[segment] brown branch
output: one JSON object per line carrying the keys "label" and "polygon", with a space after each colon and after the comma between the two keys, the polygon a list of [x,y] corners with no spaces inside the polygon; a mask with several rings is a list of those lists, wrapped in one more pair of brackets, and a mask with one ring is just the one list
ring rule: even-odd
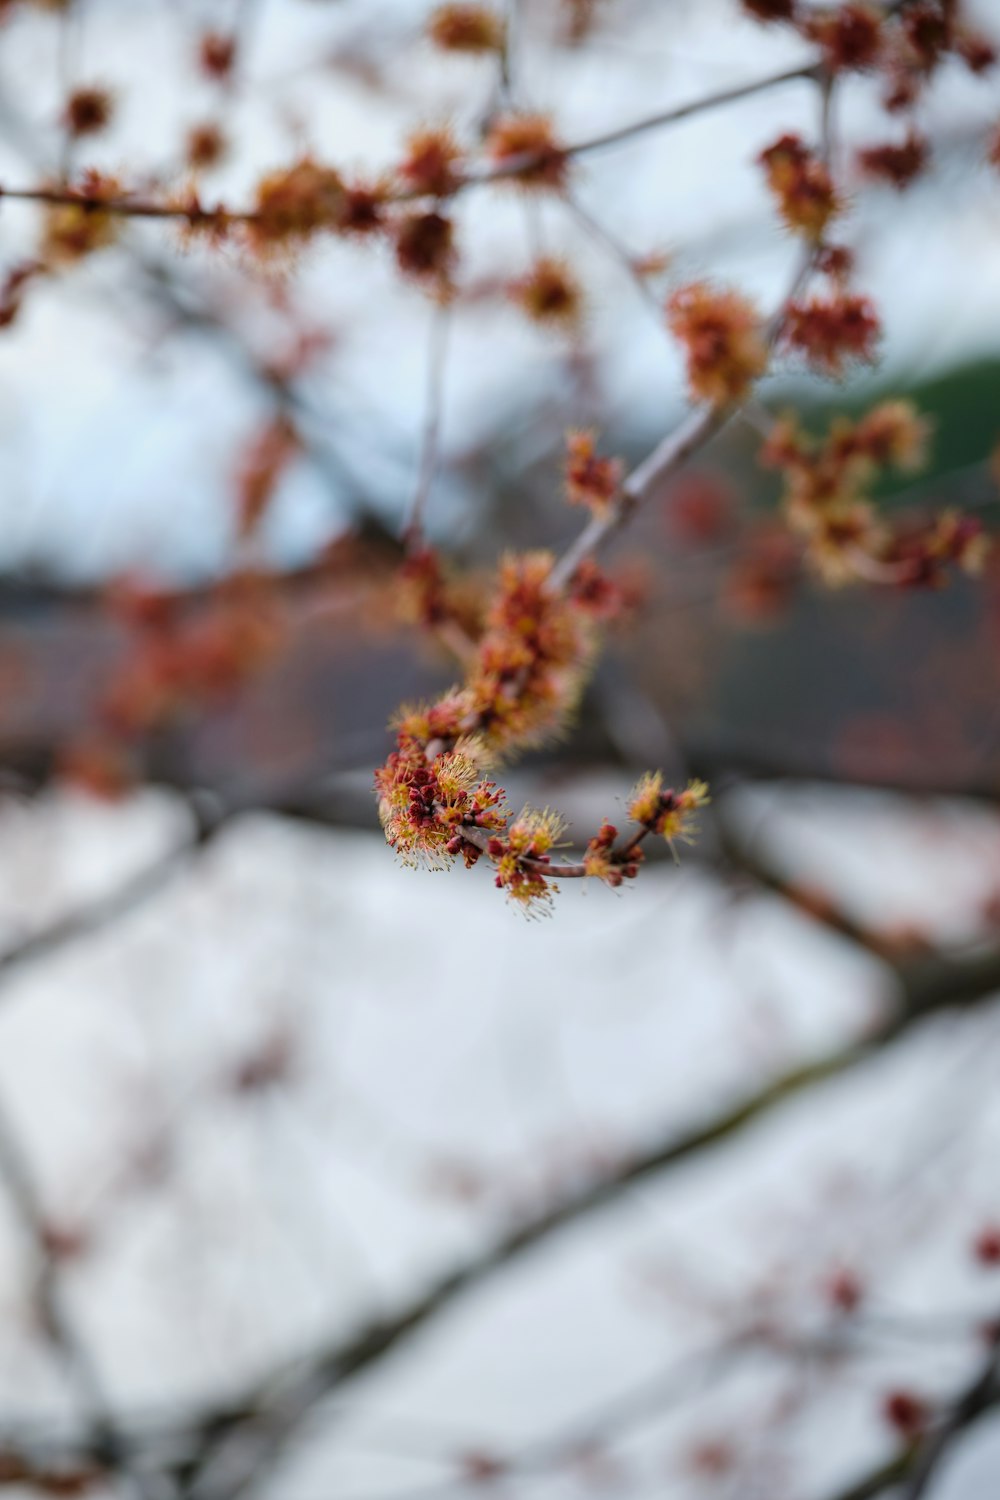
{"label": "brown branch", "polygon": [[[564,156],[574,159],[616,145],[632,141],[641,135],[719,107],[768,91],[787,82],[803,80],[815,81],[819,76],[819,66],[815,63],[788,70],[730,88],[685,104],[674,106],[562,147]],[[489,184],[521,175],[539,166],[540,152],[528,151],[500,164],[486,162],[469,167],[459,179],[462,186]]]}
{"label": "brown branch", "polygon": [[[158,202],[127,197],[105,197],[80,188],[51,186],[16,188],[0,186],[0,198],[52,206],[71,205],[124,217],[178,220],[192,225],[226,227],[233,224],[253,224],[259,216],[252,210],[229,210],[223,207],[207,208],[195,201],[184,203]],[[674,106],[565,146],[561,153],[570,160],[632,140],[648,132],[761,93],[791,81],[816,80],[820,73],[816,64],[808,64],[729,88],[679,106]],[[522,176],[539,166],[539,153],[531,150],[502,163],[487,161],[473,163],[457,176],[454,192]],[[386,195],[386,202],[403,202],[430,195],[409,189],[398,189]]]}

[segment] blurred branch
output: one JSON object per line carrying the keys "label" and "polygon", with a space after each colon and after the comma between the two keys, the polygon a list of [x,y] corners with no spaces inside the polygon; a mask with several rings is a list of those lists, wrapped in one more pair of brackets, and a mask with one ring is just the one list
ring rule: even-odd
{"label": "blurred branch", "polygon": [[419,469],[415,490],[403,533],[407,551],[417,551],[422,544],[425,511],[438,465],[443,412],[444,382],[447,364],[448,338],[451,321],[451,302],[442,299],[432,309],[428,351],[425,415]]}
{"label": "blurred branch", "polygon": [[[901,995],[867,1034],[775,1078],[766,1085],[686,1131],[670,1130],[664,1137],[620,1162],[615,1168],[510,1231],[482,1255],[448,1273],[404,1308],[321,1350],[279,1379],[270,1379],[212,1413],[203,1421],[204,1456],[198,1467],[206,1476],[234,1466],[246,1476],[239,1489],[281,1450],[318,1402],[408,1343],[465,1294],[480,1287],[528,1253],[614,1203],[638,1183],[657,1178],[740,1135],[747,1128],[822,1083],[847,1073],[913,1032],[928,1017],[943,1010],[982,1003],[1000,990],[1000,950],[962,961],[931,956],[889,966],[900,987]],[[198,1496],[231,1495],[237,1491],[206,1479],[193,1490]]]}
{"label": "blurred branch", "polygon": [[723,859],[736,874],[747,877],[753,889],[776,895],[809,918],[880,959],[893,957],[895,946],[893,934],[865,924],[853,916],[825,889],[794,880],[784,875],[738,836],[718,799],[714,804],[714,827]]}
{"label": "blurred branch", "polygon": [[195,822],[191,835],[134,875],[126,878],[119,887],[101,896],[0,952],[0,982],[24,967],[52,956],[75,943],[98,933],[140,906],[163,888],[177,871],[210,842],[219,831],[230,814],[226,810],[214,813],[195,806],[193,800],[189,802]]}
{"label": "blurred branch", "polygon": [[89,1428],[87,1448],[102,1468],[125,1480],[132,1493],[150,1500],[163,1494],[163,1484],[141,1474],[131,1461],[128,1446],[115,1417],[96,1364],[66,1308],[60,1282],[60,1262],[53,1243],[29,1158],[0,1100],[0,1177],[32,1253],[34,1281],[34,1300],[44,1336],[59,1357]]}
{"label": "blurred branch", "polygon": [[[190,225],[220,228],[254,222],[258,215],[252,210],[231,210],[222,206],[207,208],[197,199],[156,201],[91,191],[86,186],[66,187],[44,185],[21,188],[0,186],[0,198],[52,207],[72,205],[117,216],[182,221]],[[636,139],[643,134],[795,81],[816,81],[821,75],[814,62],[729,88],[679,106],[677,105],[561,147],[562,155],[571,159]],[[532,150],[499,163],[488,159],[473,163],[457,176],[455,191],[521,176],[538,167],[539,152]],[[386,201],[405,201],[429,195],[404,188],[389,192]]]}
{"label": "blurred branch", "polygon": [[871,1500],[898,1486],[898,1500],[921,1500],[928,1492],[930,1484],[957,1441],[982,1417],[1000,1406],[1000,1322],[991,1333],[987,1354],[967,1385],[924,1438],[835,1495],[829,1500]]}

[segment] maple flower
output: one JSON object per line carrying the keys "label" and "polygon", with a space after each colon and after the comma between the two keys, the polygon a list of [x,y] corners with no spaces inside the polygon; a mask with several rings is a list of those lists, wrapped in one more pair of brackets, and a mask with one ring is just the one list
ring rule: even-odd
{"label": "maple flower", "polygon": [[635,878],[643,860],[643,851],[636,842],[618,851],[615,847],[619,830],[605,819],[598,832],[589,842],[584,853],[583,866],[587,876],[600,879],[611,888],[618,888],[625,879]]}
{"label": "maple flower", "polygon": [[841,210],[841,204],[827,167],[795,134],[785,134],[761,153],[758,159],[764,170],[770,190],[776,199],[782,216],[789,228],[815,241],[819,240],[831,219]]}
{"label": "maple flower", "polygon": [[529,909],[536,909],[539,903],[550,903],[554,889],[543,868],[550,863],[550,852],[565,829],[559,815],[547,810],[539,811],[526,807],[508,826],[505,836],[491,839],[487,850],[496,867],[495,885],[506,891],[509,898]]}
{"label": "maple flower", "polygon": [[504,26],[502,18],[489,6],[476,3],[444,3],[435,8],[428,22],[428,35],[433,43],[444,50],[473,53],[483,53],[501,50],[504,44]]}
{"label": "maple flower", "polygon": [[997,48],[989,39],[978,32],[963,28],[959,32],[954,42],[954,50],[973,74],[980,74],[987,71],[996,65],[998,58]]}
{"label": "maple flower", "polygon": [[63,121],[68,132],[76,138],[98,133],[107,127],[112,117],[114,109],[114,98],[109,90],[94,86],[87,86],[75,90],[67,100],[63,115]]}
{"label": "maple flower", "polygon": [[790,303],[787,309],[781,335],[789,347],[805,354],[812,365],[825,375],[840,376],[846,362],[853,359],[869,362],[875,358],[875,345],[881,334],[881,326],[872,301],[864,296],[843,292],[825,298],[817,297]]}
{"label": "maple flower", "polygon": [[595,643],[593,621],[573,601],[550,590],[547,582],[554,558],[547,551],[507,556],[501,562],[497,588],[486,618],[486,628],[471,669],[466,690],[473,716],[497,751],[538,744],[563,727],[578,698]]}
{"label": "maple flower", "polygon": [[645,773],[633,790],[628,806],[628,812],[631,819],[657,836],[661,836],[672,846],[676,840],[690,842],[697,830],[696,813],[710,801],[708,785],[702,780],[691,780],[682,791],[664,787],[662,772]]}
{"label": "maple flower", "polygon": [[502,791],[482,776],[475,743],[461,742],[428,762],[426,740],[412,734],[407,723],[397,732],[397,747],[375,774],[375,787],[379,800],[379,814],[388,842],[407,864],[422,863],[431,868],[441,868],[459,853],[466,856],[466,864],[473,863],[479,851],[473,843],[467,847],[476,853],[468,855],[462,829],[502,830],[507,822]]}
{"label": "maple flower", "polygon": [[454,239],[454,227],[451,219],[435,211],[407,214],[395,222],[392,232],[397,263],[401,271],[419,281],[434,281],[442,288],[447,285],[457,257]]}
{"label": "maple flower", "polygon": [[883,38],[883,16],[874,6],[864,3],[850,3],[807,15],[800,24],[803,34],[821,48],[827,69],[834,73],[847,70],[864,71],[873,68],[879,60]]}
{"label": "maple flower", "polygon": [[342,177],[334,168],[325,166],[306,156],[291,166],[268,175],[258,183],[254,219],[251,229],[252,237],[259,246],[266,247],[304,239],[318,230],[340,227],[345,210],[346,190]]}
{"label": "maple flower", "polygon": [[914,534],[897,537],[887,551],[890,562],[901,565],[898,580],[901,586],[937,587],[945,583],[948,564],[953,564],[972,576],[981,573],[992,545],[977,517],[964,516],[953,509],[948,509]]}
{"label": "maple flower", "polygon": [[668,326],[686,347],[688,382],[695,397],[719,405],[744,399],[756,379],[763,374],[768,362],[768,351],[759,317],[749,301],[734,291],[716,289],[704,282],[694,282],[675,291],[667,303]]}
{"label": "maple flower", "polygon": [[502,116],[494,122],[486,139],[486,149],[496,169],[527,189],[562,189],[567,180],[568,158],[565,148],[556,140],[549,116],[537,113],[520,113]]}
{"label": "maple flower", "polygon": [[902,10],[901,21],[903,35],[911,63],[926,72],[931,72],[951,49],[955,40],[954,8],[952,4],[943,4],[936,0],[918,0]]}
{"label": "maple flower", "polygon": [[462,159],[462,154],[451,131],[446,128],[428,128],[415,131],[406,141],[405,153],[396,170],[404,185],[415,194],[442,197],[450,195],[455,189],[460,179],[459,167]]}
{"label": "maple flower", "polygon": [[217,80],[226,79],[232,72],[236,59],[237,50],[235,36],[210,31],[205,33],[201,38],[199,46],[198,59],[201,69],[207,76]]}
{"label": "maple flower", "polygon": [[566,261],[553,257],[545,256],[538,259],[527,274],[511,284],[510,292],[514,300],[532,321],[545,326],[571,328],[579,322],[583,308],[583,291]]}
{"label": "maple flower", "polygon": [[624,468],[621,460],[597,456],[594,433],[585,431],[570,431],[566,438],[567,454],[565,468],[566,496],[571,504],[588,506],[596,515],[606,512],[616,499],[622,480]]}
{"label": "maple flower", "polygon": [[769,23],[781,21],[791,21],[794,17],[796,5],[794,0],[742,0],[743,8],[755,19],[763,23]]}
{"label": "maple flower", "polygon": [[[95,205],[88,190],[88,202],[53,205],[46,212],[40,250],[41,257],[49,266],[62,266],[74,263],[115,243],[119,237],[121,223],[112,212]],[[95,186],[95,191],[106,191],[108,197],[113,196],[116,185],[109,180],[104,180]]]}
{"label": "maple flower", "polygon": [[887,1392],[882,1402],[882,1417],[903,1439],[913,1441],[921,1435],[930,1420],[931,1413],[925,1398],[904,1388]]}
{"label": "maple flower", "polygon": [[930,145],[926,138],[911,130],[904,141],[899,143],[885,143],[861,149],[857,154],[858,167],[865,176],[886,182],[901,192],[919,175],[924,171],[930,159]]}
{"label": "maple flower", "polygon": [[855,429],[852,440],[854,449],[878,465],[890,464],[902,472],[916,472],[925,465],[931,425],[916,409],[912,403],[902,398],[881,402],[861,418]]}
{"label": "maple flower", "polygon": [[188,166],[194,171],[202,171],[212,168],[222,161],[228,151],[228,143],[225,134],[219,125],[211,120],[191,127],[186,138],[185,157]]}

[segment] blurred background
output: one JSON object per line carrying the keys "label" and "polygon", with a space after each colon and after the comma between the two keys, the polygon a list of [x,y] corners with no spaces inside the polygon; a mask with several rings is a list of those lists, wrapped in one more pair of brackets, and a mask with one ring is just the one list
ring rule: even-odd
{"label": "blurred background", "polygon": [[[995,525],[1000,404],[1000,175],[986,153],[1000,117],[1000,73],[945,61],[912,119],[934,144],[931,169],[902,194],[857,172],[857,148],[904,136],[870,76],[845,75],[832,106],[833,167],[851,203],[843,234],[886,327],[879,365],[832,384],[783,362],[761,386],[759,402],[657,492],[613,550],[631,608],[610,635],[570,736],[503,773],[513,804],[559,805],[585,837],[649,765],[712,782],[699,843],[621,892],[568,886],[549,922],[524,923],[481,869],[434,874],[400,868],[380,832],[370,785],[396,707],[448,687],[455,662],[397,613],[401,540],[436,410],[440,429],[425,514],[428,539],[475,580],[505,548],[559,545],[575,531],[560,490],[566,428],[595,428],[603,451],[637,461],[684,415],[684,368],[661,311],[671,288],[708,275],[777,306],[797,257],[763,189],[757,154],[786,130],[817,138],[816,83],[800,77],[587,154],[562,198],[486,185],[457,198],[458,290],[446,314],[377,238],[324,238],[270,261],[159,218],[127,217],[107,247],[36,268],[56,210],[0,196],[0,1485],[17,1493],[370,1500],[455,1496],[858,1500],[877,1495],[993,1500],[1000,1491],[1000,692],[1000,569],[935,590],[826,589],[806,570],[778,512],[778,483],[756,465],[761,414],[797,409],[814,428],[890,394],[910,396],[934,423],[931,465],[881,500],[903,516],[953,504]],[[393,172],[414,129],[446,122],[472,153],[500,109],[544,110],[573,142],[812,63],[815,51],[790,28],[760,24],[731,0],[495,0],[509,31],[504,57],[448,55],[429,43],[427,0],[11,0],[0,7],[0,186],[11,192],[108,173],[146,203],[197,190],[202,204],[249,205],[261,177],[308,153],[368,182]],[[570,328],[533,323],[510,293],[541,255],[566,258],[583,310]],[[196,689],[170,701],[151,642],[163,630],[193,668]],[[85,89],[105,98],[101,129],[68,130],[67,101]],[[962,16],[1000,44],[1000,6],[970,0]]]}

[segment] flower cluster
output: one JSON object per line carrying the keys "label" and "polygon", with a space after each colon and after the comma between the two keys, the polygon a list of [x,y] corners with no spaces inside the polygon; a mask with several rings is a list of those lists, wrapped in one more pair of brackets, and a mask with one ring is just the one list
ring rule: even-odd
{"label": "flower cluster", "polygon": [[823,438],[812,438],[793,417],[777,420],[760,456],[763,464],[780,469],[785,479],[784,509],[793,531],[805,539],[808,557],[825,580],[836,585],[858,580],[904,585],[938,582],[948,562],[973,570],[981,562],[985,543],[978,523],[947,514],[913,534],[895,533],[877,518],[870,491],[881,470],[913,471],[923,463],[928,435],[927,424],[906,401],[886,401],[855,422],[845,418],[837,419]]}
{"label": "flower cluster", "polygon": [[452,219],[434,210],[401,215],[393,225],[394,246],[397,264],[403,273],[419,282],[435,284],[443,298],[450,293],[452,275],[457,259]]}
{"label": "flower cluster", "polygon": [[950,509],[910,532],[901,532],[891,540],[886,553],[886,564],[897,572],[899,586],[926,587],[940,586],[945,580],[949,566],[956,566],[965,572],[975,575],[981,571],[988,555],[990,543],[979,520]]}
{"label": "flower cluster", "polygon": [[767,344],[759,316],[750,302],[735,291],[718,289],[704,282],[695,282],[680,288],[671,295],[667,307],[668,326],[685,348],[688,381],[694,397],[718,405],[744,400],[754,382],[766,369],[768,358]]}
{"label": "flower cluster", "polygon": [[902,142],[890,142],[863,148],[857,154],[858,168],[864,176],[890,184],[899,191],[903,190],[926,169],[930,159],[930,145],[926,137],[911,130]]}
{"label": "flower cluster", "polygon": [[397,168],[398,177],[405,188],[417,196],[445,197],[454,192],[459,183],[462,154],[455,138],[450,130],[442,127],[421,129],[411,134],[406,143],[405,153]]}
{"label": "flower cluster", "polygon": [[86,86],[75,90],[67,99],[63,114],[63,123],[70,136],[77,138],[99,133],[109,125],[114,112],[114,99],[110,91],[96,86]]}
{"label": "flower cluster", "polygon": [[[554,878],[594,877],[614,887],[637,874],[642,858],[639,841],[651,831],[673,840],[691,834],[691,814],[706,798],[700,783],[681,793],[663,792],[634,833],[618,845],[615,827],[604,822],[578,862],[554,863],[552,853],[563,831],[557,816],[527,809],[512,820],[500,789],[482,773],[499,758],[539,742],[562,728],[577,699],[596,641],[596,624],[619,608],[620,594],[589,558],[577,568],[564,590],[551,584],[553,556],[540,552],[505,557],[479,631],[466,637],[469,649],[465,680],[431,705],[405,711],[396,722],[396,747],[374,776],[381,818],[388,842],[408,861],[440,866],[460,858],[470,867],[485,853],[495,867],[495,884],[523,909],[537,909],[550,901]],[[433,553],[414,553],[404,570],[417,618],[432,630],[453,619],[447,584]]]}
{"label": "flower cluster", "polygon": [[571,504],[585,506],[596,514],[603,514],[611,507],[618,495],[621,486],[624,470],[621,460],[598,456],[593,432],[575,431],[568,434],[566,444],[565,484],[567,498]]}
{"label": "flower cluster", "polygon": [[71,265],[113,244],[119,237],[120,223],[112,211],[103,205],[118,200],[122,190],[119,180],[89,169],[82,177],[75,191],[70,192],[65,202],[52,204],[46,212],[39,251],[39,259],[52,269],[60,269]]}
{"label": "flower cluster", "polygon": [[781,338],[789,348],[805,355],[812,367],[821,374],[839,377],[849,361],[871,362],[875,358],[876,345],[881,333],[881,325],[873,304],[869,298],[842,290],[837,290],[831,294],[793,301],[788,305],[782,324]]}
{"label": "flower cluster", "polygon": [[530,320],[541,325],[559,328],[574,328],[579,322],[583,308],[583,290],[566,261],[553,257],[545,256],[538,259],[525,275],[511,284],[510,291],[513,299]]}
{"label": "flower cluster", "polygon": [[884,102],[890,110],[905,110],[915,103],[930,78],[947,56],[957,57],[972,73],[983,73],[996,63],[997,53],[992,42],[962,20],[958,0],[910,0],[905,4],[889,7],[866,0],[844,0],[840,3],[814,6],[807,0],[743,0],[744,9],[760,23],[787,23],[821,50],[824,67],[830,76],[844,72],[878,72],[885,80]]}
{"label": "flower cluster", "polygon": [[546,115],[534,113],[520,113],[502,116],[493,123],[486,141],[487,152],[497,175],[510,174],[523,188],[561,190],[567,182],[569,160],[566,150],[555,136],[551,120]]}
{"label": "flower cluster", "polygon": [[504,837],[493,837],[486,848],[496,867],[495,885],[506,892],[511,899],[529,908],[540,902],[550,902],[554,889],[546,873],[551,864],[551,851],[564,831],[563,821],[556,813],[525,808],[508,826]]}
{"label": "flower cluster", "polygon": [[800,28],[808,38],[821,48],[827,68],[832,72],[849,70],[862,71],[874,68],[879,59],[883,42],[883,12],[875,6],[855,0],[855,3],[847,3],[806,16],[800,22]]}
{"label": "flower cluster", "polygon": [[697,812],[709,802],[709,790],[705,781],[693,780],[681,791],[664,787],[662,772],[645,774],[634,789],[628,805],[629,817],[646,832],[664,838],[672,848],[677,841],[692,842],[697,830]]}
{"label": "flower cluster", "polygon": [[488,53],[500,50],[504,44],[504,26],[501,17],[487,5],[476,3],[463,3],[440,4],[431,15],[428,25],[428,35],[435,45],[445,50],[470,53]]}
{"label": "flower cluster", "polygon": [[795,134],[785,134],[760,154],[759,161],[764,170],[769,188],[776,200],[782,217],[789,228],[813,241],[819,241],[833,217],[842,209],[828,168]]}
{"label": "flower cluster", "polygon": [[404,715],[400,722],[397,747],[374,777],[380,816],[389,843],[408,862],[441,867],[461,852],[468,867],[478,859],[481,849],[466,836],[479,829],[491,833],[505,829],[507,818],[502,792],[482,775],[475,741],[461,742],[429,760],[426,753],[426,742],[414,730],[419,724],[420,715]]}
{"label": "flower cluster", "polygon": [[590,877],[599,879],[612,888],[617,888],[626,879],[632,879],[637,876],[644,857],[642,849],[636,840],[626,840],[623,845],[618,846],[618,829],[605,819],[595,836],[589,841],[584,854],[583,863],[586,874]]}

